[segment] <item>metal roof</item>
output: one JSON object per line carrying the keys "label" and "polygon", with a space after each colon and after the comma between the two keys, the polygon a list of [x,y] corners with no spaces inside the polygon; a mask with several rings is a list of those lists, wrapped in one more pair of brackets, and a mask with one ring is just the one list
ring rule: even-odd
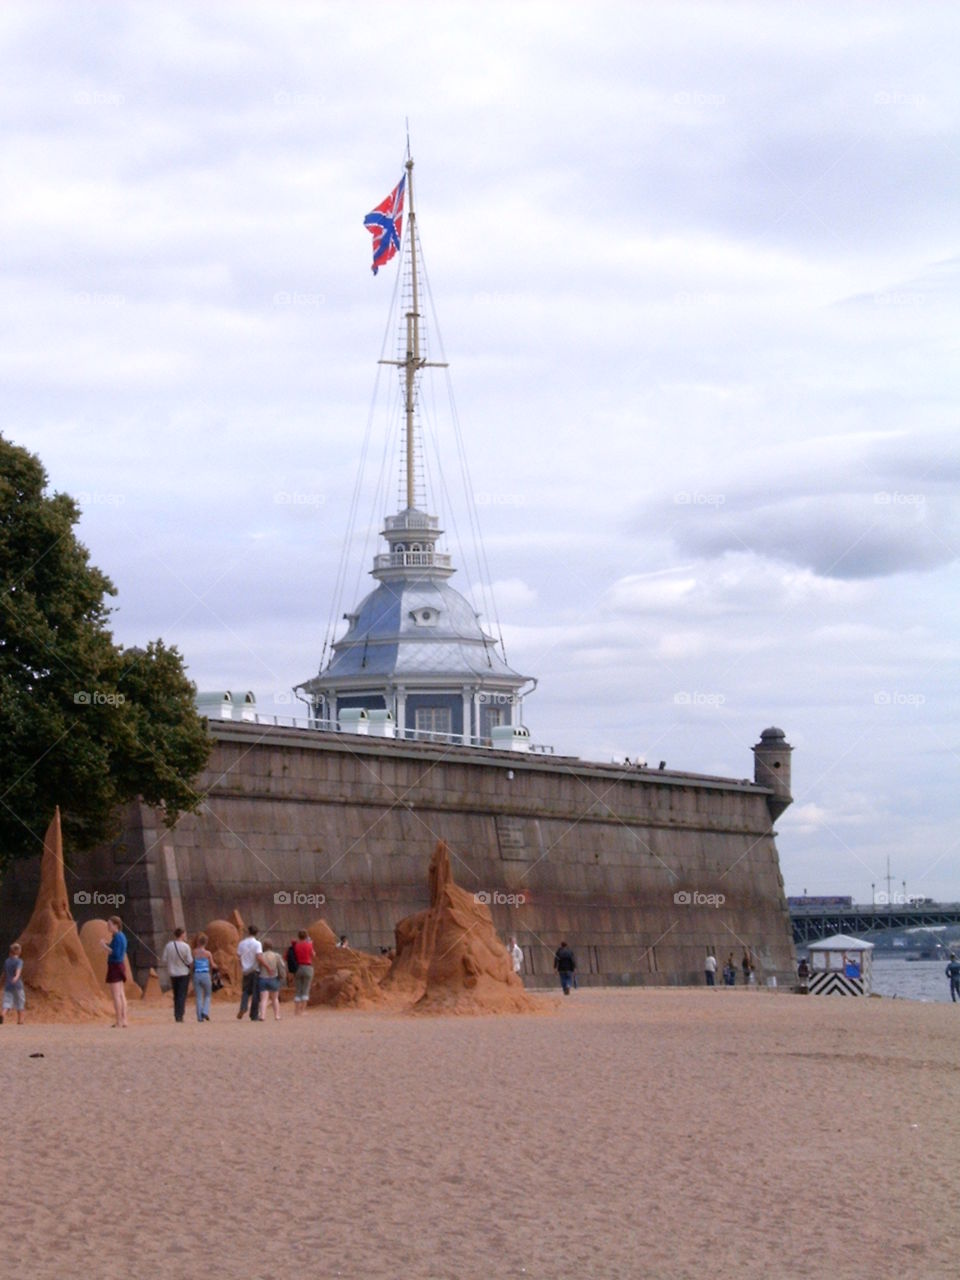
{"label": "metal roof", "polygon": [[493,637],[486,634],[472,605],[442,578],[412,575],[381,582],[347,618],[349,623],[346,633],[333,645],[333,656],[324,671],[301,686],[310,693],[344,678],[369,677],[400,677],[469,679],[486,678],[518,686],[528,680],[506,664]]}

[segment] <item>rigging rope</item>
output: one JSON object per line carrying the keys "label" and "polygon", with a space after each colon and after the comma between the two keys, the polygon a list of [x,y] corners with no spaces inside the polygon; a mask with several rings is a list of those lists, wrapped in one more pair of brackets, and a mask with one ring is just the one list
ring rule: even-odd
{"label": "rigging rope", "polygon": [[[325,634],[319,670],[323,672],[328,656],[332,654],[332,646],[336,628],[340,620],[351,545],[354,536],[357,517],[381,376],[385,366],[378,364],[361,449],[361,453],[349,509],[346,535],[342,547],[334,587],[332,609]],[[398,272],[395,282],[380,352],[381,360],[385,355],[394,317],[399,290],[400,276]]]}
{"label": "rigging rope", "polygon": [[[506,650],[489,568],[489,564],[472,487],[464,439],[454,396],[452,379],[447,366],[444,371],[468,516],[478,565],[478,574],[484,610],[494,623],[501,652],[506,662]],[[421,257],[422,272],[433,318],[433,322],[442,361],[447,361],[432,290],[425,262]],[[489,598],[489,612],[487,603]]]}

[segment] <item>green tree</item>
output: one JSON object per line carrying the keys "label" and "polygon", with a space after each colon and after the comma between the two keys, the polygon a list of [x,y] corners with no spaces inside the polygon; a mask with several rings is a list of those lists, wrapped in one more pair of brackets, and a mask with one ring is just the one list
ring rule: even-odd
{"label": "green tree", "polygon": [[157,640],[142,648],[123,650],[115,644],[108,626],[115,586],[89,559],[73,528],[80,516],[78,505],[67,494],[47,494],[47,474],[36,456],[0,437],[0,802],[0,861],[37,853],[55,805],[59,803],[65,839],[73,849],[86,849],[117,833],[121,805],[139,796],[162,809],[170,826],[182,812],[195,810],[200,799],[190,785],[209,755],[210,743],[178,650]]}

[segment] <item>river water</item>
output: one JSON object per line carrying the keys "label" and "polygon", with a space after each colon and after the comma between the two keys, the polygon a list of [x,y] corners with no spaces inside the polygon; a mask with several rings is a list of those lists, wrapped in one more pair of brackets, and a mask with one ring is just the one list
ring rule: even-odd
{"label": "river water", "polygon": [[879,995],[933,1002],[950,1002],[949,981],[944,972],[948,959],[908,961],[902,958],[875,955],[873,962],[873,991]]}

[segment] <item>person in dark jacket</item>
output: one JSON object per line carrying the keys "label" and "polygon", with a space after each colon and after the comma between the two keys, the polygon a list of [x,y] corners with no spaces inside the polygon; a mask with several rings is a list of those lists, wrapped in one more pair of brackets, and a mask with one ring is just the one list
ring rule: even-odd
{"label": "person in dark jacket", "polygon": [[960,963],[957,959],[956,953],[951,952],[949,962],[944,972],[950,981],[950,986],[951,1002],[957,1002],[960,998]]}
{"label": "person in dark jacket", "polygon": [[577,967],[575,956],[566,941],[562,941],[554,956],[554,969],[558,973],[564,995],[568,997]]}

